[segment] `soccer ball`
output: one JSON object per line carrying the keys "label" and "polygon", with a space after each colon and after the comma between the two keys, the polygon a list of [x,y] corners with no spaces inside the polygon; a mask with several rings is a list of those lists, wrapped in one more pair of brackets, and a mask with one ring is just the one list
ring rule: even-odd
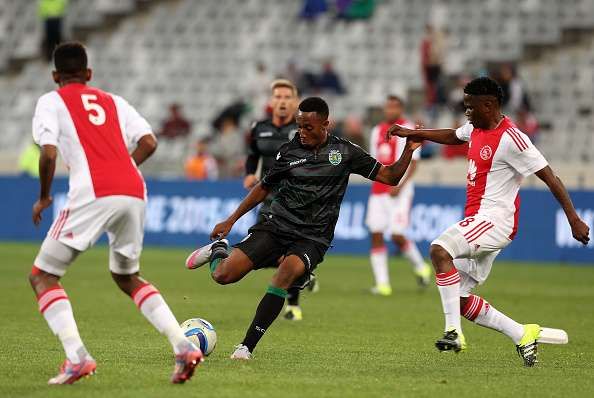
{"label": "soccer ball", "polygon": [[186,337],[193,343],[200,348],[203,354],[207,356],[214,350],[217,342],[217,334],[212,324],[205,320],[200,318],[193,318],[185,321],[180,325]]}

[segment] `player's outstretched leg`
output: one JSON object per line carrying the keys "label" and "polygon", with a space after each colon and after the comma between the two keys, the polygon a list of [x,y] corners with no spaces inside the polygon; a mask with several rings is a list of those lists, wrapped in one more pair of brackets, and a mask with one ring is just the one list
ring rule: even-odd
{"label": "player's outstretched leg", "polygon": [[301,293],[300,289],[296,287],[292,287],[288,289],[287,300],[287,305],[285,308],[284,318],[288,320],[299,321],[303,319],[302,311],[299,304],[300,293]]}
{"label": "player's outstretched leg", "polygon": [[83,344],[74,318],[71,304],[65,291],[59,283],[60,278],[65,274],[67,268],[77,256],[79,252],[55,240],[47,238],[43,243],[29,277],[31,285],[37,297],[39,309],[52,331],[59,339],[65,351],[66,359],[62,365],[58,374],[49,380],[48,384],[71,384],[83,377],[94,374],[96,363]]}
{"label": "player's outstretched leg", "polygon": [[241,344],[238,345],[231,356],[232,359],[238,359],[249,360],[257,344],[264,334],[281,312],[287,293],[287,289],[293,285],[294,281],[303,275],[305,271],[305,266],[302,260],[296,255],[290,255],[283,260],[272,279],[272,282],[258,306],[254,317]]}
{"label": "player's outstretched leg", "polygon": [[436,274],[436,282],[440,295],[445,318],[445,331],[444,336],[436,341],[436,346],[438,350],[443,351],[453,350],[455,352],[463,351],[466,347],[466,342],[462,333],[460,309],[460,277],[453,263],[453,259],[450,255],[444,248],[437,244],[432,244],[430,250],[430,254]]}
{"label": "player's outstretched leg", "polygon": [[198,348],[188,340],[175,317],[159,292],[154,286],[140,277],[137,272],[131,275],[119,274],[112,272],[112,276],[114,280],[123,292],[130,296],[138,308],[148,321],[162,334],[167,337],[175,353],[175,366],[171,378],[172,383],[183,383],[191,378],[197,365],[203,361],[203,355],[199,348]]}
{"label": "player's outstretched leg", "polygon": [[429,286],[431,278],[431,269],[421,255],[415,242],[406,238],[403,234],[393,234],[392,239],[399,248],[404,257],[408,260],[413,267],[413,271],[417,279],[419,286],[425,288]]}
{"label": "player's outstretched leg", "polygon": [[482,298],[475,295],[468,295],[470,296],[461,298],[461,314],[467,319],[481,326],[495,330],[504,334],[510,338],[516,346],[517,352],[523,360],[525,366],[529,367],[533,366],[537,361],[537,341],[540,335],[540,326],[533,324],[523,325],[515,321],[499,311]]}

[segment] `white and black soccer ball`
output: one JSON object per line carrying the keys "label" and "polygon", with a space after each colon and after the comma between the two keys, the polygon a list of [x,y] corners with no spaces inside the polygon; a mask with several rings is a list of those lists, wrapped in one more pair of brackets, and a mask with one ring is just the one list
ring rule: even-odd
{"label": "white and black soccer ball", "polygon": [[200,348],[203,354],[207,356],[214,350],[217,342],[217,334],[212,324],[205,320],[200,318],[192,318],[185,321],[180,325],[186,337],[193,343]]}

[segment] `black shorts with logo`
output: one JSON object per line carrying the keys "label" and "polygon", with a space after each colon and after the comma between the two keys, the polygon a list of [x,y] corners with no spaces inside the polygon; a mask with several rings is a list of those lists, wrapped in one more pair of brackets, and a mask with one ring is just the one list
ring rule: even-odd
{"label": "black shorts with logo", "polygon": [[233,246],[244,252],[250,259],[254,265],[254,269],[269,268],[276,268],[279,264],[279,259],[291,255],[295,255],[299,257],[305,265],[306,270],[304,275],[294,282],[294,286],[302,289],[308,285],[311,277],[318,264],[322,262],[328,247],[321,243],[308,239],[282,234],[266,227],[261,228],[265,222],[257,224],[250,229],[247,237]]}

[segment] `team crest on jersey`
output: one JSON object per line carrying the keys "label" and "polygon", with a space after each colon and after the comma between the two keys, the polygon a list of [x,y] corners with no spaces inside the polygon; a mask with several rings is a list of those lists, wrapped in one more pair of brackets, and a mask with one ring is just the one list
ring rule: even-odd
{"label": "team crest on jersey", "polygon": [[472,186],[475,186],[476,182],[475,183],[477,169],[476,164],[471,158],[469,161],[467,179],[468,184]]}
{"label": "team crest on jersey", "polygon": [[329,162],[333,165],[335,166],[341,163],[342,157],[342,156],[339,150],[330,150],[329,155]]}
{"label": "team crest on jersey", "polygon": [[479,153],[482,160],[487,160],[491,158],[492,156],[492,150],[490,146],[486,145],[482,147]]}

